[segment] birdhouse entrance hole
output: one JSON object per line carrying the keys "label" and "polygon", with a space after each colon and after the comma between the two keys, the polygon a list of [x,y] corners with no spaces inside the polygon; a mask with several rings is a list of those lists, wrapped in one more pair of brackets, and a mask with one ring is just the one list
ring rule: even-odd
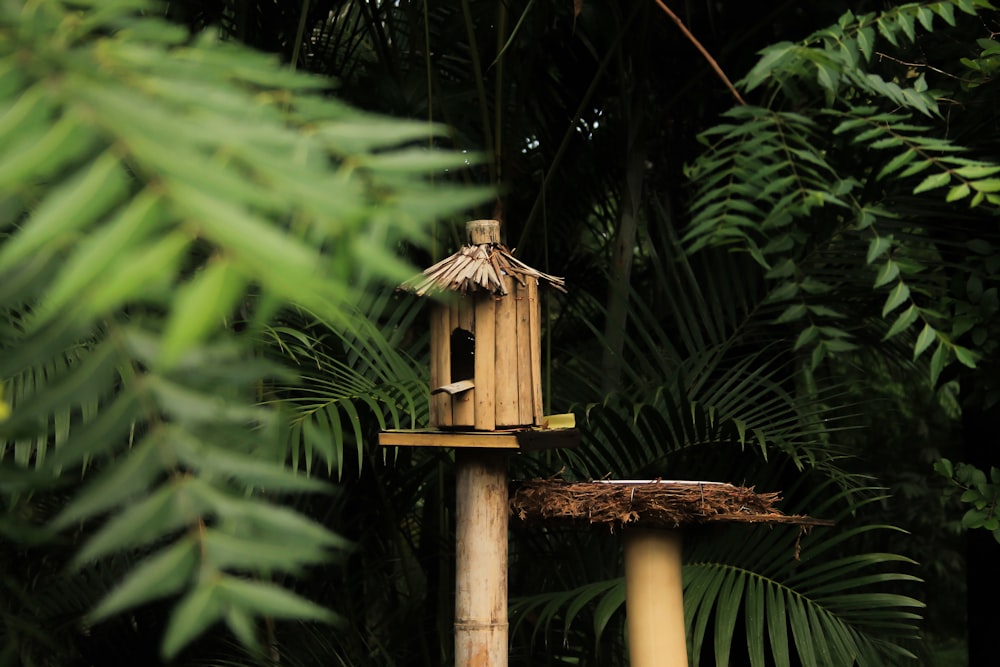
{"label": "birdhouse entrance hole", "polygon": [[454,329],[451,334],[451,383],[473,379],[475,372],[475,337],[471,331],[459,327]]}

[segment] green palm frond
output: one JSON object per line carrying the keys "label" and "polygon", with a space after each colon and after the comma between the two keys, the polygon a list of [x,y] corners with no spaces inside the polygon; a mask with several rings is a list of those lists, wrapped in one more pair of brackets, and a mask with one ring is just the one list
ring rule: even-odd
{"label": "green palm frond", "polygon": [[[840,414],[831,413],[826,406],[835,404],[840,388],[832,385],[821,397],[800,395],[796,378],[796,357],[787,353],[793,340],[774,336],[774,319],[784,307],[770,302],[752,277],[757,265],[750,261],[722,262],[714,249],[673,260],[670,247],[656,250],[662,260],[642,291],[633,290],[626,349],[626,391],[585,409],[585,447],[562,455],[570,470],[585,477],[601,477],[609,473],[630,477],[643,470],[656,477],[674,454],[689,448],[732,447],[735,452],[750,445],[766,457],[772,451],[789,455],[802,466],[829,466],[829,474],[840,475],[834,462],[840,454],[830,439],[840,426]],[[587,378],[599,377],[594,354],[577,351],[557,368],[561,377],[568,377],[575,396],[581,394]],[[587,304],[588,309],[568,311],[579,317],[575,326],[592,330],[591,340],[601,343],[601,331],[590,320],[601,321],[603,309],[592,296],[574,295],[574,305]],[[645,303],[658,303],[657,310]]]}
{"label": "green palm frond", "polygon": [[[915,635],[921,603],[906,595],[893,592],[896,583],[918,581],[903,570],[913,562],[899,555],[882,553],[840,553],[866,532],[890,529],[876,525],[815,530],[805,535],[791,528],[731,527],[708,532],[690,531],[684,567],[684,605],[691,664],[702,664],[706,648],[714,665],[730,665],[730,658],[747,660],[751,664],[869,665],[904,664],[913,656],[901,645]],[[542,632],[554,655],[567,655],[565,648],[592,634],[600,644],[612,623],[620,633],[625,598],[623,578],[596,581],[570,589],[524,597],[512,605],[516,632],[524,632],[531,623],[533,643]],[[842,522],[878,495],[838,489],[822,482],[792,506],[793,512],[805,505]]]}
{"label": "green palm frond", "polygon": [[[583,414],[584,440],[579,450],[559,453],[571,474],[584,478],[600,478],[610,474],[624,478],[661,476],[669,469],[672,475],[698,475],[698,452],[716,449],[736,453],[750,448],[766,459],[770,455],[788,456],[799,469],[820,468],[850,487],[852,483],[837,461],[845,452],[834,444],[833,437],[841,426],[850,406],[843,405],[844,390],[835,387],[814,396],[799,396],[781,386],[789,371],[784,364],[770,362],[766,353],[749,356],[733,366],[715,366],[711,376],[695,389],[686,380],[685,367],[681,368],[678,382],[657,389],[644,403],[614,397],[587,407]],[[839,405],[834,412],[829,405]]]}
{"label": "green palm frond", "polygon": [[744,548],[730,551],[727,541],[709,539],[702,543],[695,538],[687,554],[685,570],[685,602],[693,656],[700,655],[703,642],[712,642],[717,665],[727,664],[731,652],[740,648],[730,630],[739,615],[746,630],[746,654],[753,665],[763,665],[782,656],[796,655],[805,664],[896,664],[909,655],[902,645],[916,634],[922,603],[895,591],[897,583],[919,581],[912,575],[900,570],[914,562],[896,554],[855,552],[848,546],[871,531],[895,530],[891,527],[871,524],[852,525],[852,515],[879,499],[878,489],[837,489],[828,482],[819,484],[800,496],[795,486],[789,491],[794,500],[789,511],[801,511],[806,507],[815,515],[833,519],[844,528],[820,528],[803,535],[787,529],[760,530],[734,527]]}
{"label": "green palm frond", "polygon": [[[685,237],[693,251],[707,245],[751,239],[753,249],[769,240],[768,232],[779,233],[795,219],[808,216],[815,209],[829,205],[845,207],[844,197],[854,184],[843,180],[816,147],[822,127],[812,119],[798,113],[773,111],[765,108],[748,106],[734,108],[726,114],[733,122],[719,125],[705,132],[701,138],[709,148],[702,158],[689,169],[687,175],[696,185],[692,220]],[[753,253],[765,256],[772,248],[765,247]]]}
{"label": "green palm frond", "polygon": [[267,330],[279,354],[297,369],[299,380],[293,385],[274,388],[277,395],[273,402],[286,408],[291,420],[286,449],[291,453],[293,466],[297,467],[301,458],[308,473],[316,456],[325,464],[329,475],[335,469],[338,480],[344,474],[345,446],[353,443],[358,473],[366,457],[364,449],[374,431],[390,428],[412,428],[425,423],[428,415],[428,394],[425,364],[419,365],[397,347],[412,330],[413,322],[424,305],[418,300],[395,295],[390,287],[374,293],[359,306],[356,315],[359,322],[371,322],[371,327],[360,327],[361,331],[342,331],[321,320],[293,320]]}
{"label": "green palm frond", "polygon": [[[570,657],[575,652],[569,647],[580,641],[580,636],[571,638],[571,634],[587,636],[588,632],[577,633],[573,632],[575,624],[580,616],[590,616],[593,626],[594,636],[599,643],[604,638],[607,626],[623,603],[624,582],[621,577],[582,585],[565,591],[539,594],[518,599],[511,606],[512,627],[510,632],[516,637],[528,622],[533,626],[529,644],[539,643],[539,633],[543,635],[550,651],[561,656]],[[585,652],[591,652],[595,647],[577,645]]]}

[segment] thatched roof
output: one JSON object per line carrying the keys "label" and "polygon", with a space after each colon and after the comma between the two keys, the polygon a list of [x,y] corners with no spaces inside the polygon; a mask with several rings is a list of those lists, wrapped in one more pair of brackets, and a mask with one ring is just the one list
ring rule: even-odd
{"label": "thatched roof", "polygon": [[726,522],[813,525],[830,525],[831,522],[798,515],[785,515],[775,507],[780,499],[778,493],[758,493],[751,488],[713,482],[675,481],[656,480],[632,482],[628,481],[568,482],[560,480],[535,480],[517,484],[510,500],[510,513],[525,522],[562,521],[574,523],[607,525],[613,530],[632,524],[675,528],[684,525]]}
{"label": "thatched roof", "polygon": [[507,295],[507,289],[502,276],[510,276],[523,285],[527,276],[548,283],[564,291],[564,279],[541,272],[516,259],[511,252],[499,242],[498,223],[494,221],[471,221],[469,225],[470,243],[462,247],[458,252],[428,268],[420,275],[404,283],[401,287],[421,296],[434,291],[451,291],[462,293],[481,291],[498,295]]}

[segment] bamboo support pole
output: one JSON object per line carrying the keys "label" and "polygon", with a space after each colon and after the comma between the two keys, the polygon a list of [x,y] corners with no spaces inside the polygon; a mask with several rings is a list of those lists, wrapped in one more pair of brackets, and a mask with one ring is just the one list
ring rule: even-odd
{"label": "bamboo support pole", "polygon": [[682,577],[682,526],[715,523],[753,523],[813,526],[833,525],[832,521],[799,515],[784,515],[776,507],[780,495],[776,492],[758,493],[752,488],[734,486],[728,483],[682,480],[604,480],[593,482],[571,482],[549,479],[519,483],[512,499],[511,512],[522,521],[534,523],[553,521],[592,526],[602,524],[622,531],[625,563],[627,628],[631,667],[688,667]]}
{"label": "bamboo support pole", "polygon": [[623,531],[626,589],[626,607],[630,662],[631,667],[687,667],[687,661],[682,586],[682,538],[680,529],[651,529],[630,527]]}
{"label": "bamboo support pole", "polygon": [[507,567],[508,523],[508,506],[507,454],[501,450],[477,449],[456,449],[456,581],[454,637],[456,667],[508,667]]}

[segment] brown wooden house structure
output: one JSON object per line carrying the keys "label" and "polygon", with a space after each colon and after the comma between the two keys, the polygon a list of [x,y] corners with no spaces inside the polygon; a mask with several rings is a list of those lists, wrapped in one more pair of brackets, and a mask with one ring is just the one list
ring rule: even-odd
{"label": "brown wooden house structure", "polygon": [[468,243],[456,253],[429,268],[418,278],[403,285],[420,296],[436,293],[443,298],[431,306],[431,353],[430,384],[432,393],[430,422],[432,427],[463,430],[491,431],[543,426],[543,405],[541,383],[541,312],[539,298],[539,283],[543,281],[562,290],[562,279],[542,273],[517,260],[500,242],[499,221],[478,219],[467,224]]}

